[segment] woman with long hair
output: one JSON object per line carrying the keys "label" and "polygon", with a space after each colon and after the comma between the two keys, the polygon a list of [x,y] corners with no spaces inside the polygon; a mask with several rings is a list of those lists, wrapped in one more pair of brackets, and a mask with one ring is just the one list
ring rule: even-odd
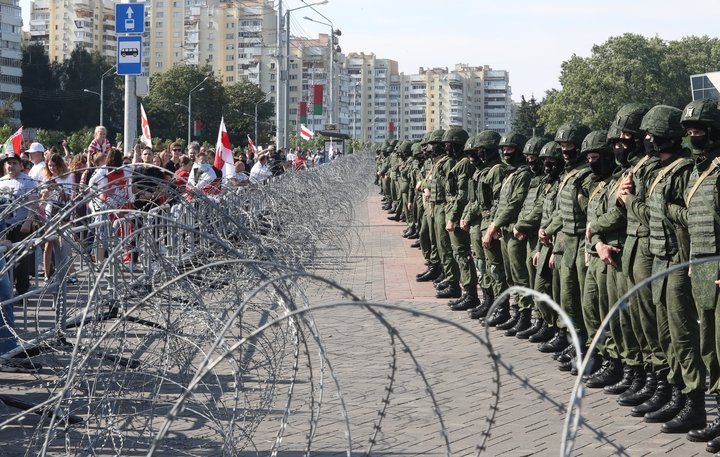
{"label": "woman with long hair", "polygon": [[[58,153],[53,153],[45,163],[45,167],[42,171],[43,183],[42,189],[40,192],[40,198],[43,202],[42,207],[43,211],[41,214],[48,220],[52,219],[55,215],[64,210],[68,203],[72,200],[75,189],[75,174],[69,172],[69,169],[62,156]],[[53,251],[59,240],[57,241],[47,241],[44,246],[43,257],[43,268],[46,279],[49,279],[53,271]]]}

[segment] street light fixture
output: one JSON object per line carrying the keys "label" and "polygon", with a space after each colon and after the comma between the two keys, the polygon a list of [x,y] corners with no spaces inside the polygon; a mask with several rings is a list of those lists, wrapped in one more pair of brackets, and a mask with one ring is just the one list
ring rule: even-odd
{"label": "street light fixture", "polygon": [[[306,5],[295,8],[287,9],[283,14],[282,7],[282,0],[279,0],[278,6],[277,42],[276,79],[276,135],[279,148],[285,147],[288,143],[288,108],[289,78],[288,74],[289,70],[290,34],[290,12],[304,8],[327,4],[329,0],[323,0],[308,4],[303,1]],[[283,48],[282,43],[284,30],[286,41],[285,46],[285,56],[283,57]],[[283,89],[286,93],[283,97]]]}
{"label": "street light fixture", "polygon": [[330,41],[328,81],[329,96],[328,105],[328,123],[333,125],[334,107],[334,63],[335,41],[335,36],[341,36],[342,32],[338,29],[334,28],[332,21],[314,8],[312,8],[315,12],[328,21],[328,23],[305,16],[304,19],[313,22],[330,27]]}
{"label": "street light fixture", "polygon": [[[210,76],[206,76],[202,81],[191,89],[188,95],[188,102],[187,106],[188,114],[188,119],[187,142],[187,146],[189,146],[191,139],[191,109],[192,105],[191,102],[191,97],[194,92],[199,92],[205,89],[204,87],[200,88],[200,86],[206,82],[209,77]],[[177,102],[176,105],[180,105]]]}
{"label": "street light fixture", "polygon": [[99,96],[100,102],[100,107],[99,124],[97,125],[103,126],[104,102],[104,80],[116,67],[116,65],[113,65],[106,71],[101,75],[100,84],[100,93],[86,89],[83,89],[84,92],[90,93]]}

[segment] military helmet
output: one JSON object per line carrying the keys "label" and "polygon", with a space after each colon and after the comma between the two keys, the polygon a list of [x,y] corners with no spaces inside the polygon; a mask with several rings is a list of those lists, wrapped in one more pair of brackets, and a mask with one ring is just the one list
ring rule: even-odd
{"label": "military helmet", "polygon": [[680,122],[683,111],[674,107],[666,105],[656,105],[647,112],[643,118],[641,124],[640,129],[654,136],[671,139],[677,139],[681,138],[685,135],[685,131]]}
{"label": "military helmet", "polygon": [[388,144],[385,149],[385,152],[388,153],[392,153],[394,151],[394,147],[392,145]]}
{"label": "military helmet", "polygon": [[705,127],[712,127],[720,130],[720,107],[717,99],[704,99],[690,102],[683,110],[681,118],[681,125],[685,128],[693,126],[693,124]]}
{"label": "military helmet", "polygon": [[562,160],[562,151],[559,143],[554,141],[550,141],[543,145],[541,149],[538,157],[541,159],[551,158]]}
{"label": "military helmet", "polygon": [[411,145],[411,152],[413,156],[417,156],[422,154],[422,142],[420,141],[413,141]]}
{"label": "military helmet", "polygon": [[431,133],[429,138],[427,142],[427,144],[433,144],[440,143],[442,142],[445,131],[446,130],[440,129],[439,129],[432,132]]}
{"label": "military helmet", "polygon": [[572,143],[579,147],[584,139],[590,131],[588,127],[576,121],[570,121],[560,126],[555,136],[555,141],[559,143]]}
{"label": "military helmet", "polygon": [[496,149],[499,147],[499,143],[501,139],[501,135],[493,130],[484,130],[474,137],[473,136],[472,143],[473,149],[478,149],[482,148],[491,149]]}
{"label": "military helmet", "polygon": [[527,141],[526,137],[520,133],[510,132],[503,135],[499,142],[499,147],[512,146],[519,150],[523,150],[524,146]]}
{"label": "military helmet", "polygon": [[474,149],[473,144],[473,137],[469,137],[465,143],[463,150],[466,152],[471,151]]}
{"label": "military helmet", "polygon": [[646,113],[650,110],[650,106],[640,103],[629,103],[622,106],[618,111],[612,124],[612,126],[620,130],[636,134],[642,133],[640,128],[642,120]]}
{"label": "military helmet", "polygon": [[408,140],[404,140],[398,144],[397,148],[397,152],[402,155],[407,156],[411,153],[411,147],[412,143]]}
{"label": "military helmet", "polygon": [[523,155],[539,155],[542,148],[548,141],[546,138],[538,136],[533,136],[526,142],[523,151]]}
{"label": "military helmet", "polygon": [[585,154],[591,152],[609,152],[609,144],[607,140],[607,130],[596,130],[589,133],[583,140],[581,146],[581,153]]}
{"label": "military helmet", "polygon": [[607,135],[607,141],[610,142],[616,142],[616,141],[620,140],[620,135],[623,131],[614,124],[613,124],[608,128]]}
{"label": "military helmet", "polygon": [[423,146],[428,143],[431,135],[431,132],[426,132],[420,141],[420,145]]}
{"label": "military helmet", "polygon": [[452,127],[444,132],[442,139],[442,143],[451,143],[459,145],[464,146],[469,137],[468,133],[464,129],[455,127]]}

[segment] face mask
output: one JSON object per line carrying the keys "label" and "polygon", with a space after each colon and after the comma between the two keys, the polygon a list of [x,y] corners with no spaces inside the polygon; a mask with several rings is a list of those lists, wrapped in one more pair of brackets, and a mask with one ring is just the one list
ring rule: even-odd
{"label": "face mask", "polygon": [[544,169],[545,173],[549,178],[553,179],[560,175],[564,167],[562,161],[552,160],[548,160],[544,162]]}
{"label": "face mask", "polygon": [[577,161],[578,157],[578,151],[576,147],[575,149],[562,151],[563,155],[565,155],[569,158],[566,162],[566,167],[570,166],[570,167],[574,165]]}
{"label": "face mask", "polygon": [[536,160],[527,162],[528,165],[533,174],[537,176],[543,172],[543,165],[541,161],[536,159]]}
{"label": "face mask", "polygon": [[596,178],[597,177],[603,177],[605,168],[604,164],[602,159],[600,159],[589,164],[589,166]]}
{"label": "face mask", "polygon": [[701,151],[703,151],[707,145],[708,141],[708,135],[704,135],[700,136],[690,136],[690,142],[692,146],[692,148]]}
{"label": "face mask", "polygon": [[624,147],[622,143],[618,142],[613,145],[613,152],[615,159],[616,163],[621,166],[626,167],[629,165],[628,158],[630,151]]}
{"label": "face mask", "polygon": [[649,154],[659,152],[655,150],[655,143],[652,141],[646,138],[645,140],[644,138],[644,144],[646,152]]}

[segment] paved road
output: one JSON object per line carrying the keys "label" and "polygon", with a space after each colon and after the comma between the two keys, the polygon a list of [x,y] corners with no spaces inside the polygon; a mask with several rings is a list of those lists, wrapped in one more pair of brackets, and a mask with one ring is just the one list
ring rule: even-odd
{"label": "paved road", "polygon": [[[359,305],[312,312],[341,391],[350,425],[352,455],[364,455],[379,418],[383,417],[373,447],[373,455],[411,456],[476,455],[494,398],[494,370],[487,348],[472,335],[451,324],[460,324],[484,337],[483,329],[463,313],[450,311],[443,301],[434,299],[432,285],[414,282],[414,275],[424,268],[420,252],[409,247],[411,242],[400,237],[404,225],[388,221],[376,194],[356,206],[356,222],[348,253],[334,251],[325,259],[332,268],[317,272],[331,277],[368,301],[401,306],[437,316],[437,319],[393,309],[376,308],[395,330],[390,333],[374,315]],[[494,329],[490,335],[500,363],[500,392],[497,414],[484,455],[501,456],[559,455],[565,407],[570,395],[573,378],[557,370],[549,356],[539,353],[532,344],[503,336]],[[578,456],[696,456],[705,456],[704,443],[689,443],[683,435],[662,435],[657,424],[647,424],[629,415],[629,409],[617,406],[614,398],[596,390],[589,392],[583,402],[583,423],[572,454]],[[326,370],[323,392],[324,401],[313,442],[314,456],[347,455],[348,441],[337,391]],[[307,391],[295,390],[295,400],[280,455],[302,455],[310,416]],[[258,432],[256,443],[260,450],[275,437],[268,434],[278,419],[270,417]],[[318,287],[315,303],[327,303],[342,299],[339,293]],[[391,390],[386,410],[381,414],[387,392]],[[708,407],[714,402],[708,396]]]}

